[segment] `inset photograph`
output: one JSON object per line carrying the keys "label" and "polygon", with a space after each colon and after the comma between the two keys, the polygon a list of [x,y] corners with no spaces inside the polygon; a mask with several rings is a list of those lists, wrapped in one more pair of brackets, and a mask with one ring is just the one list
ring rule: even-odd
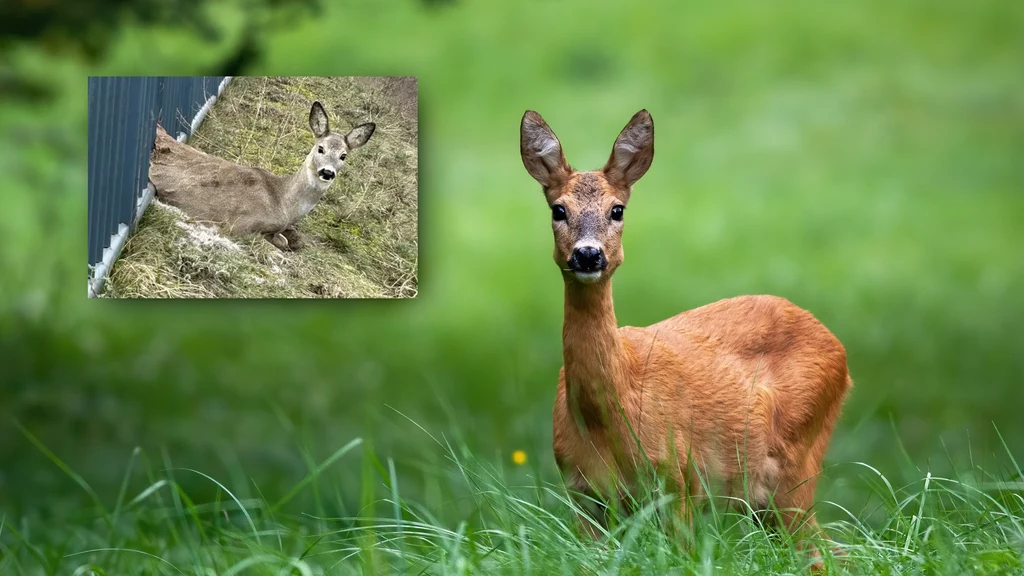
{"label": "inset photograph", "polygon": [[90,298],[414,298],[418,291],[418,93],[416,77],[91,77],[89,81],[88,244]]}

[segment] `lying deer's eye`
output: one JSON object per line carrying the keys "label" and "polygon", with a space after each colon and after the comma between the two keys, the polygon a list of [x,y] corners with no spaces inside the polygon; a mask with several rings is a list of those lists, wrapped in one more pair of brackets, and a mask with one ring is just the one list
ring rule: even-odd
{"label": "lying deer's eye", "polygon": [[615,221],[622,221],[624,214],[624,206],[617,205],[612,208],[611,213],[611,219]]}
{"label": "lying deer's eye", "polygon": [[341,154],[339,158],[343,161],[347,158],[347,154],[343,153],[344,154]]}
{"label": "lying deer's eye", "polygon": [[318,147],[318,152],[319,154],[323,154],[324,152],[324,148],[321,146]]}
{"label": "lying deer's eye", "polygon": [[560,205],[554,205],[551,207],[552,211],[552,217],[554,221],[564,221],[567,219],[567,215],[566,211],[564,207]]}

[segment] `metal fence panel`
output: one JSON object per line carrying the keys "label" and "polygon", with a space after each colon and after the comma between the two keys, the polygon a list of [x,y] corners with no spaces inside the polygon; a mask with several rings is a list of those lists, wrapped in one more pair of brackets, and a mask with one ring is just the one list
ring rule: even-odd
{"label": "metal fence panel", "polygon": [[[173,136],[191,136],[193,122],[203,120],[199,110],[209,106],[226,83],[224,77],[90,77],[88,81],[89,108],[88,193],[88,263],[91,270],[104,260],[105,251],[121,249],[115,242],[135,223],[141,197],[148,184],[149,159],[157,121]],[[111,264],[116,254],[105,255]]]}

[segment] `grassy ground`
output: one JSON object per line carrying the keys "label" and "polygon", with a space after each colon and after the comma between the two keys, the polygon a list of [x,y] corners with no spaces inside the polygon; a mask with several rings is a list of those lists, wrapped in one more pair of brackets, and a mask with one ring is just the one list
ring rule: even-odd
{"label": "grassy ground", "polygon": [[[102,502],[88,484],[26,430],[24,435],[91,498],[90,504],[67,527],[48,526],[43,518],[2,519],[7,538],[0,540],[0,569],[3,573],[97,575],[131,573],[160,574],[566,574],[806,574],[814,560],[790,535],[766,524],[777,511],[755,516],[739,502],[722,500],[700,510],[691,529],[678,520],[679,499],[652,482],[638,499],[637,512],[627,518],[613,514],[607,528],[596,524],[561,485],[543,479],[536,467],[520,458],[506,465],[481,462],[464,448],[406,422],[407,433],[427,436],[414,481],[428,484],[427,496],[421,500],[405,498],[402,486],[411,479],[396,474],[394,460],[382,458],[357,438],[340,447],[322,461],[307,460],[308,473],[285,492],[268,493],[240,467],[221,480],[196,469],[178,466],[168,454],[148,454],[137,449],[127,463],[120,491],[114,501]],[[825,500],[817,508],[837,518],[824,524],[825,536],[813,535],[806,542],[820,553],[827,574],[1019,574],[1024,567],[1024,486],[1020,469],[1010,470],[1010,482],[976,468],[947,476],[888,478],[867,463],[847,463],[826,472],[863,485],[870,497],[855,508]],[[215,489],[213,500],[195,500],[182,485],[195,479]],[[359,469],[361,480],[344,485],[332,472],[342,467]],[[578,517],[600,534],[595,541],[579,529]],[[302,508],[291,505],[297,498],[307,502]]]}
{"label": "grassy ground", "polygon": [[345,133],[352,125],[367,121],[377,122],[377,129],[367,146],[354,152],[341,176],[318,205],[297,226],[309,241],[305,249],[290,253],[281,252],[257,236],[229,239],[191,220],[180,211],[154,201],[112,271],[104,292],[106,297],[155,298],[231,297],[236,298],[413,298],[417,291],[417,92],[415,78],[265,77],[236,77],[189,143],[206,152],[241,164],[262,167],[282,176],[298,171],[312,141],[307,122],[309,103],[319,98],[325,105],[334,131]]}

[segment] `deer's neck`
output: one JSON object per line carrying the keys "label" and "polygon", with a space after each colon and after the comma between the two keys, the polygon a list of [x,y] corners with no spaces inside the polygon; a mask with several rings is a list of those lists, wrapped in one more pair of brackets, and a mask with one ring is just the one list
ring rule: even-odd
{"label": "deer's neck", "polygon": [[617,417],[629,386],[629,366],[624,344],[619,334],[613,305],[611,279],[585,285],[567,279],[565,285],[565,304],[563,334],[563,357],[565,368],[566,397],[571,414],[589,428],[603,427]]}
{"label": "deer's neck", "polygon": [[324,182],[318,178],[313,169],[312,156],[309,155],[297,172],[287,179],[282,200],[294,220],[301,218],[306,215],[321,198],[329,186],[331,182]]}

